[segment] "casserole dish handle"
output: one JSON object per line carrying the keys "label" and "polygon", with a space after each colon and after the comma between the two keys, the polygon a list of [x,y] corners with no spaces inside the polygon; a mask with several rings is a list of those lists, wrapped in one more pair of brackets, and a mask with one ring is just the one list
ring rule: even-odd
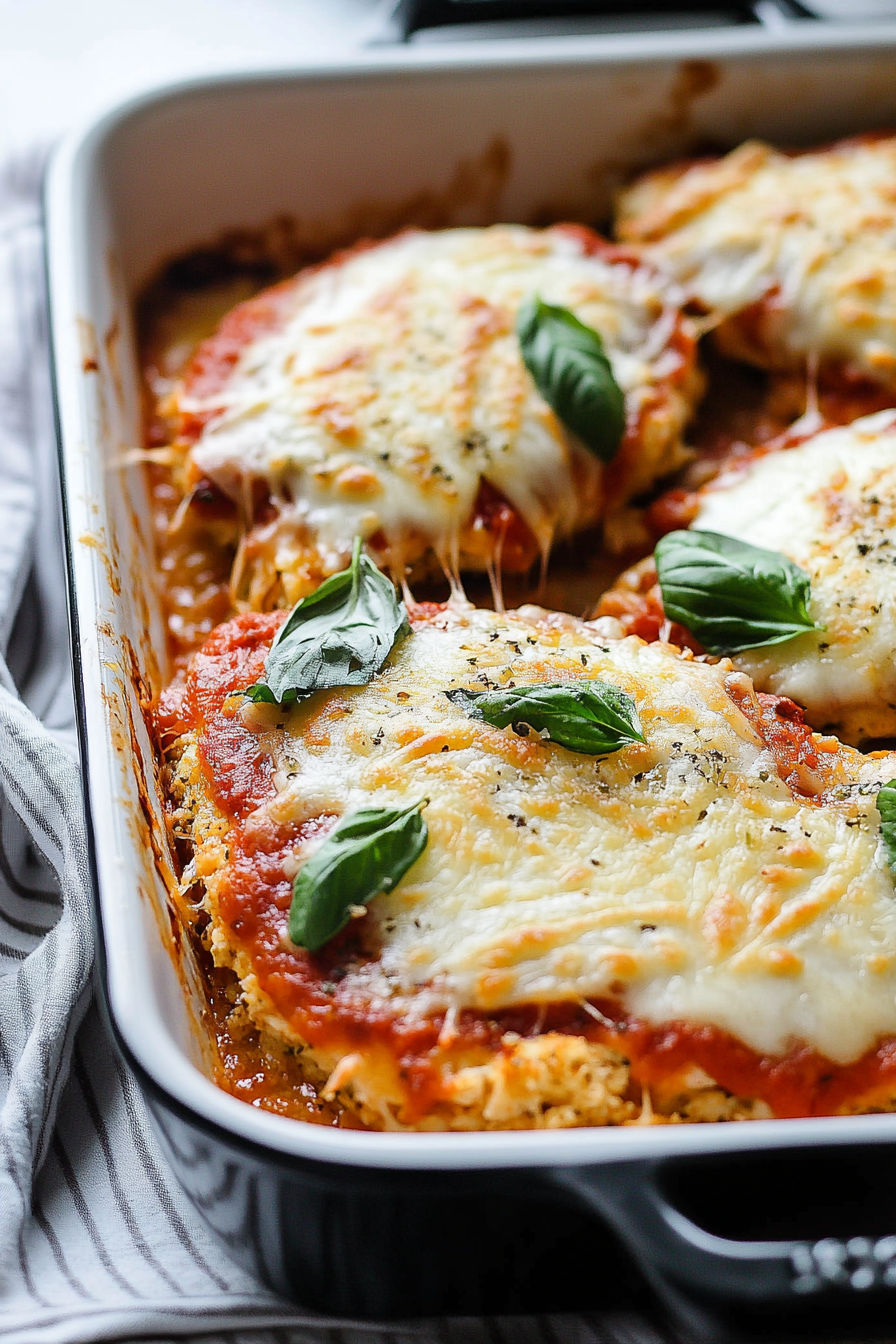
{"label": "casserole dish handle", "polygon": [[[832,1333],[841,1338],[869,1329],[871,1319],[882,1309],[892,1322],[896,1291],[896,1236],[763,1241],[730,1239],[705,1230],[675,1206],[664,1192],[662,1174],[667,1163],[642,1161],[611,1166],[560,1169],[553,1172],[556,1182],[611,1224],[636,1261],[642,1273],[691,1338],[720,1341],[769,1337],[771,1321],[785,1333],[799,1317],[809,1323],[816,1338]],[[853,1326],[844,1333],[844,1315]]]}

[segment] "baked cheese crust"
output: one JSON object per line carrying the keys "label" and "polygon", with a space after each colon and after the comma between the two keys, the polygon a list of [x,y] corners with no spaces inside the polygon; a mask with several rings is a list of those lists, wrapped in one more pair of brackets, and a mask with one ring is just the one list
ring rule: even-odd
{"label": "baked cheese crust", "polygon": [[810,615],[824,628],[781,644],[739,653],[734,660],[761,689],[792,697],[804,707],[811,722],[854,742],[896,735],[896,412],[886,411],[817,435],[794,448],[760,457],[742,470],[728,473],[703,492],[694,528],[718,532],[788,555],[811,576]]}
{"label": "baked cheese crust", "polygon": [[[856,745],[896,735],[896,411],[888,410],[812,436],[799,445],[742,459],[700,491],[689,514],[693,528],[725,535],[789,556],[810,578],[810,616],[822,628],[787,641],[731,655],[735,665],[750,676],[758,690],[791,697],[803,707],[811,724]],[[598,603],[597,615],[616,619],[605,626],[608,632],[687,640],[688,632],[663,625],[662,599],[651,557],[624,573]]]}
{"label": "baked cheese crust", "polygon": [[[896,773],[896,754],[866,756],[802,729],[793,708],[757,697],[747,677],[727,661],[706,663],[665,644],[603,638],[598,626],[532,608],[505,615],[452,606],[416,611],[411,635],[396,647],[384,671],[365,687],[318,693],[290,710],[247,703],[238,692],[258,677],[281,616],[246,615],[220,628],[196,657],[184,685],[167,693],[158,716],[162,735],[175,738],[169,757],[174,826],[193,840],[185,884],[201,883],[213,956],[238,974],[247,1011],[279,1048],[298,1051],[308,1072],[379,1128],[496,1128],[615,1123],[650,1117],[651,1105],[690,1119],[761,1115],[865,1103],[844,1083],[838,1101],[780,1101],[770,1080],[787,1076],[788,1057],[818,1059],[825,1087],[896,1031],[896,896],[881,839],[875,792]],[[376,898],[332,943],[314,956],[290,943],[286,927],[293,879],[338,817],[361,806],[402,807],[425,797],[429,845],[393,892]],[[619,686],[634,698],[646,741],[599,758],[470,719],[445,691],[598,678]],[[731,1061],[749,1056],[760,1062],[748,1076]]]}
{"label": "baked cheese crust", "polygon": [[[683,463],[682,432],[701,389],[689,321],[680,314],[677,291],[648,265],[608,245],[587,229],[570,226],[541,231],[515,226],[413,233],[338,256],[238,308],[198,352],[166,408],[187,456],[182,482],[187,493],[214,483],[240,511],[244,537],[235,572],[235,593],[255,609],[292,603],[347,563],[354,535],[362,535],[380,565],[402,580],[409,566],[433,556],[451,578],[464,569],[524,569],[549,553],[553,540],[577,532]],[[520,357],[514,322],[521,303],[532,294],[569,308],[602,334],[616,380],[625,393],[628,428],[618,454],[608,469],[561,425],[538,393]]]}
{"label": "baked cheese crust", "polygon": [[637,182],[620,198],[617,232],[621,239],[642,244],[649,256],[722,322],[715,335],[724,353],[777,370],[803,366],[812,357],[827,365],[838,365],[896,389],[896,137],[880,135],[847,140],[826,148],[789,156],[757,141],[748,141],[723,158],[662,168]]}

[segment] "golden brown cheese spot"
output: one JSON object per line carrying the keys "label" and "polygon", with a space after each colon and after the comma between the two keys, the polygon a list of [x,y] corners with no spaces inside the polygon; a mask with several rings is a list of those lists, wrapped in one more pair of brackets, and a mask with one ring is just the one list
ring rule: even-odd
{"label": "golden brown cheese spot", "polygon": [[747,916],[743,901],[737,896],[729,891],[723,889],[713,895],[707,904],[702,917],[701,930],[710,952],[719,957],[731,952],[740,941],[745,931]]}
{"label": "golden brown cheese spot", "polygon": [[373,471],[363,465],[357,464],[344,468],[335,478],[335,484],[337,489],[346,496],[362,499],[370,499],[382,493],[382,483]]}

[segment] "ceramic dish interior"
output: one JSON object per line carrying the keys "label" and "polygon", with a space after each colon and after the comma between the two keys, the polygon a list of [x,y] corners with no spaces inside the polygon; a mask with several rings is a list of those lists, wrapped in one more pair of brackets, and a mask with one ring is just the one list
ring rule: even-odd
{"label": "ceramic dish interior", "polygon": [[141,398],[133,319],[135,295],[166,259],[264,227],[294,246],[320,251],[411,224],[435,227],[509,220],[536,224],[564,218],[601,222],[614,188],[639,167],[757,135],[782,144],[805,144],[896,122],[895,33],[868,29],[862,34],[796,34],[774,41],[765,34],[667,36],[659,53],[655,37],[483,47],[472,56],[440,52],[360,60],[350,69],[220,79],[154,94],[108,115],[60,149],[49,182],[49,271],[86,764],[109,1007],[130,1057],[178,1104],[232,1134],[280,1153],[382,1167],[480,1167],[607,1162],[679,1152],[701,1153],[754,1146],[892,1139],[890,1116],[633,1130],[407,1136],[335,1130],[304,1125],[241,1104],[210,1082],[196,972],[168,896],[174,880],[145,708],[167,675],[143,469],[131,461],[141,435]]}

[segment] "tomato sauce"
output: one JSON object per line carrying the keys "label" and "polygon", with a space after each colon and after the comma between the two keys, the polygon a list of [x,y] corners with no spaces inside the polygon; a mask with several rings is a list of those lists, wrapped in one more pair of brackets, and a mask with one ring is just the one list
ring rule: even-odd
{"label": "tomato sauce", "polygon": [[[184,370],[184,388],[188,397],[202,399],[211,397],[222,389],[235,368],[245,347],[252,341],[276,329],[284,321],[293,285],[290,281],[284,281],[237,305],[223,319],[214,334],[201,342]],[[195,409],[182,413],[178,427],[180,437],[194,443],[217,412],[210,409]]]}
{"label": "tomato sauce", "polygon": [[[296,277],[291,276],[237,305],[224,317],[213,334],[201,342],[187,364],[183,374],[184,388],[188,396],[199,399],[213,396],[222,389],[231,375],[247,345],[265,335],[276,330],[286,322],[293,307]],[[299,274],[303,279],[313,272],[343,264],[349,257],[378,245],[375,240],[363,240],[350,248],[340,251],[317,265],[304,267]],[[214,415],[214,411],[196,411],[185,415],[179,428],[181,436],[191,442],[197,440],[204,427]]]}
{"label": "tomato sauce", "polygon": [[217,1048],[215,1079],[221,1088],[246,1103],[271,1112],[310,1123],[341,1128],[363,1128],[361,1122],[337,1103],[322,1099],[317,1088],[303,1077],[297,1058],[289,1053],[275,1053],[263,1044],[260,1035],[243,1010],[236,1006],[239,995],[239,985],[231,972],[214,968],[206,955],[202,960],[206,992],[206,1021],[213,1034]]}
{"label": "tomato sauce", "polygon": [[818,394],[819,413],[827,425],[845,425],[861,417],[893,407],[896,402],[896,392],[842,366],[823,369],[820,379]]}
{"label": "tomato sauce", "polygon": [[498,489],[483,478],[480,482],[473,512],[473,530],[481,529],[488,533],[492,541],[493,553],[500,557],[500,568],[510,573],[525,573],[530,569],[540,553],[537,539],[526,523]]}
{"label": "tomato sauce", "polygon": [[625,635],[634,635],[649,643],[661,640],[700,654],[704,652],[703,647],[685,627],[666,619],[655,567],[652,560],[642,562],[629,571],[611,588],[602,595],[594,613],[595,617],[610,616],[619,621]]}
{"label": "tomato sauce", "polygon": [[[219,913],[233,942],[248,954],[260,985],[298,1036],[313,1046],[347,1052],[380,1043],[396,1058],[407,1094],[406,1117],[410,1123],[438,1102],[441,1070],[451,1053],[478,1046],[497,1051],[508,1031],[524,1036],[555,1030],[612,1045],[630,1060],[634,1100],[640,1088],[661,1085],[695,1064],[734,1096],[765,1101],[777,1117],[832,1114],[856,1099],[896,1082],[896,1041],[885,1041],[853,1065],[841,1067],[800,1045],[782,1056],[762,1056],[719,1028],[676,1022],[653,1026],[625,1014],[616,1001],[595,1002],[601,1022],[579,1004],[523,1005],[492,1015],[463,1010],[452,1028],[450,1048],[439,1043],[445,1016],[407,1020],[383,1002],[373,1004],[358,994],[356,974],[379,955],[360,922],[353,922],[316,954],[295,947],[285,934],[292,893],[289,859],[300,841],[326,833],[336,819],[324,814],[294,825],[251,815],[274,792],[269,758],[257,752],[254,737],[241,723],[238,693],[261,675],[267,650],[285,614],[244,614],[216,630],[195,659],[184,685],[164,695],[156,719],[161,737],[199,728],[200,756],[210,794],[233,824],[227,838],[229,861],[215,886]],[[226,994],[215,989],[211,1005],[221,1058],[222,1086],[251,1103],[322,1123],[339,1123],[339,1108],[312,1112],[316,1098],[301,1084],[299,1072],[264,1051],[250,1027],[234,1033]],[[737,702],[764,737],[795,793],[801,791],[801,769],[824,770],[824,757],[796,705],[782,697],[741,695]],[[437,620],[444,607],[433,603],[414,608],[414,625]]]}
{"label": "tomato sauce", "polygon": [[646,1086],[659,1084],[695,1064],[727,1091],[740,1098],[766,1101],[777,1118],[831,1115],[888,1085],[896,1087],[896,1040],[886,1039],[852,1065],[838,1066],[805,1046],[796,1046],[782,1057],[758,1054],[725,1031],[715,1027],[673,1022],[658,1027],[634,1020],[620,1021],[623,1030],[607,1031],[605,1038],[631,1059],[633,1079]]}
{"label": "tomato sauce", "polygon": [[821,737],[806,723],[802,708],[789,698],[760,692],[753,697],[742,693],[736,683],[731,683],[727,691],[745,716],[751,721],[773,756],[780,775],[793,794],[811,802],[823,802],[825,790],[842,782],[839,767],[840,749],[836,739]]}
{"label": "tomato sauce", "polygon": [[586,256],[596,256],[610,264],[623,264],[634,270],[644,267],[650,268],[650,264],[636,249],[608,240],[587,225],[569,222],[553,225],[553,231],[564,234],[576,240]]}

